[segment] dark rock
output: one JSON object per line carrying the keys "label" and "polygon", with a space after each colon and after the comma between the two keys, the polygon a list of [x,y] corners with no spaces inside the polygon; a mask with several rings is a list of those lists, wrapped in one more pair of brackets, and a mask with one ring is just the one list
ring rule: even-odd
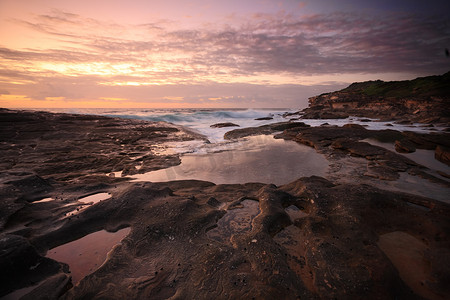
{"label": "dark rock", "polygon": [[235,139],[255,135],[266,135],[271,134],[275,132],[289,129],[309,127],[309,126],[302,122],[278,122],[280,123],[275,123],[261,126],[257,127],[253,127],[238,129],[233,130],[225,133],[224,138],[227,139]]}
{"label": "dark rock", "polygon": [[46,299],[58,299],[71,288],[73,287],[71,280],[71,277],[63,273],[61,274],[55,275],[51,277],[46,280],[36,288],[29,293],[19,299],[23,300]]}
{"label": "dark rock", "polygon": [[209,127],[213,128],[217,128],[230,127],[240,127],[239,125],[229,122],[225,122],[227,123],[220,123],[214,124]]}
{"label": "dark rock", "polygon": [[46,180],[39,176],[35,175],[30,175],[20,179],[7,182],[7,183],[12,185],[18,189],[22,194],[21,198],[30,202],[45,197],[53,188],[51,184]]}
{"label": "dark rock", "polygon": [[271,120],[274,118],[272,117],[263,117],[259,118],[255,118],[255,120]]}
{"label": "dark rock", "polygon": [[351,124],[347,124],[343,125],[343,128],[350,128],[361,129],[365,129],[363,125],[350,123]]}
{"label": "dark rock", "polygon": [[440,171],[438,169],[437,173],[443,177],[450,179],[450,174],[444,173],[446,172]]}
{"label": "dark rock", "polygon": [[302,118],[307,119],[345,119],[349,117],[349,114],[348,114],[344,112],[338,112],[327,110],[323,110],[321,111],[314,111],[306,112],[302,117]]}
{"label": "dark rock", "polygon": [[347,150],[352,155],[364,157],[368,159],[374,159],[376,156],[383,155],[388,151],[383,148],[364,142],[358,142],[352,141],[348,139],[342,138],[343,139],[338,139],[333,142],[331,146],[335,149]]}
{"label": "dark rock", "polygon": [[12,235],[0,235],[0,280],[2,283],[0,286],[0,296],[3,296],[17,289],[32,285],[48,276],[56,273],[61,270],[61,265],[53,260],[40,256],[35,249],[28,241],[28,240],[20,236]]}
{"label": "dark rock", "polygon": [[450,148],[443,146],[440,145],[436,147],[435,152],[435,158],[440,161],[450,166]]}
{"label": "dark rock", "polygon": [[412,153],[416,151],[416,147],[415,146],[412,142],[407,139],[403,139],[401,140],[396,140],[395,143],[395,150],[400,153]]}
{"label": "dark rock", "polygon": [[220,203],[216,198],[212,197],[210,197],[207,202],[207,204],[208,204],[213,207],[219,207],[221,205],[221,201]]}

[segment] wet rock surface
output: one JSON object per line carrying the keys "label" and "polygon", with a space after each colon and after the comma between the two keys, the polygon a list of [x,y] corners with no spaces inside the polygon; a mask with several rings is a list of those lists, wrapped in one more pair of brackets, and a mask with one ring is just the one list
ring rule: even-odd
{"label": "wet rock surface", "polygon": [[[409,135],[391,130],[371,132],[358,126],[312,128],[289,122],[253,129],[233,131],[232,137],[282,131],[278,138],[290,139],[313,147],[328,158],[331,164],[329,176],[301,178],[283,186],[258,183],[218,185],[209,182],[192,180],[160,183],[132,183],[125,178],[108,176],[111,171],[123,171],[143,161],[146,170],[176,164],[179,159],[152,154],[151,148],[159,143],[200,137],[169,125],[97,117],[2,111],[1,152],[6,154],[1,166],[0,274],[3,282],[12,282],[0,291],[1,297],[16,289],[38,285],[25,296],[29,300],[45,295],[52,299],[144,299],[274,299],[356,299],[444,299],[449,297],[450,258],[450,204],[409,193],[381,189],[377,183],[383,181],[391,182],[403,173],[413,173],[444,186],[449,183],[429,172],[426,168],[399,154],[363,141],[369,138],[394,142],[405,138],[419,142],[417,148],[447,147],[448,136],[434,135]],[[101,230],[114,232],[127,227],[131,228],[129,234],[109,252],[107,260],[72,287],[68,266],[44,257],[50,249]],[[78,199],[96,193],[109,193],[111,197],[86,207],[74,215],[66,215],[82,204]],[[411,261],[417,260],[412,269],[422,274],[415,277],[408,276]],[[392,254],[409,247],[418,250],[413,253],[405,251],[403,257]],[[122,142],[136,135],[144,137],[129,143]],[[45,197],[53,197],[52,201],[35,203]],[[365,176],[368,172],[387,175]],[[14,156],[10,148],[21,149]],[[103,160],[96,156],[101,154],[109,158]],[[220,228],[220,239],[214,232]],[[35,133],[29,133],[35,128],[41,128]]]}

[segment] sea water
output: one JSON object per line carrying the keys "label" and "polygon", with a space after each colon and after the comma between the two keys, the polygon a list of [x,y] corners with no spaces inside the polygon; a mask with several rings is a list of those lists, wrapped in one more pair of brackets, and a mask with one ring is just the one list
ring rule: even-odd
{"label": "sea water", "polygon": [[[224,141],[223,137],[226,132],[238,128],[243,128],[260,126],[273,123],[290,121],[295,122],[302,122],[312,126],[319,126],[323,124],[342,126],[349,123],[362,125],[371,130],[376,130],[389,129],[401,131],[411,131],[427,133],[441,130],[441,128],[433,127],[424,127],[419,124],[402,125],[389,122],[381,122],[375,119],[361,118],[352,116],[345,119],[302,119],[297,115],[288,115],[299,110],[286,108],[266,109],[100,109],[43,109],[48,111],[81,114],[100,115],[105,116],[152,121],[163,121],[183,126],[202,134],[206,136],[211,143],[215,143]],[[240,126],[238,127],[211,128],[210,126],[219,123],[224,123],[227,122],[233,123]],[[256,120],[260,118],[273,118],[269,120]]]}
{"label": "sea water", "polygon": [[[328,165],[326,159],[311,148],[284,140],[274,141],[272,136],[259,138],[259,141],[251,138],[236,140],[224,140],[224,133],[234,129],[260,126],[278,122],[303,122],[311,126],[332,125],[342,126],[349,123],[363,125],[369,130],[377,130],[388,129],[402,131],[412,131],[426,133],[438,131],[442,128],[430,127],[425,127],[420,124],[403,125],[364,118],[354,117],[343,119],[301,119],[301,115],[289,115],[298,110],[286,109],[280,109],[64,109],[47,109],[47,111],[97,115],[151,121],[162,121],[180,125],[205,136],[208,141],[188,141],[168,143],[161,146],[160,154],[180,154],[182,162],[180,166],[136,176],[135,180],[156,181],[162,181],[186,179],[208,180],[217,183],[241,183],[253,181],[280,184],[288,183],[303,176],[309,176],[313,175],[324,176]],[[211,125],[228,122],[239,126],[234,127],[212,128]]]}

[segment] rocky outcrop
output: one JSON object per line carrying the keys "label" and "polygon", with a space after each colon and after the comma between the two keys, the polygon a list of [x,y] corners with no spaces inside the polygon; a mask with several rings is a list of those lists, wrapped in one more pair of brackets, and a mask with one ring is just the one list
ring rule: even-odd
{"label": "rocky outcrop", "polygon": [[292,128],[303,127],[310,127],[302,122],[278,122],[280,123],[275,123],[261,126],[257,127],[251,127],[233,130],[225,133],[224,138],[229,140],[230,139],[235,139],[255,135],[266,135],[285,130]]}
{"label": "rocky outcrop", "polygon": [[450,72],[440,76],[431,76],[408,81],[402,81],[384,82],[379,80],[351,84],[350,86],[342,90],[309,98],[309,107],[303,111],[303,118],[310,118],[312,119],[341,118],[347,115],[376,118],[387,120],[393,120],[406,119],[413,122],[444,124],[448,125],[450,121]]}
{"label": "rocky outcrop", "polygon": [[225,122],[227,123],[220,123],[214,124],[209,127],[213,128],[217,128],[232,127],[240,127],[239,125],[229,122]]}

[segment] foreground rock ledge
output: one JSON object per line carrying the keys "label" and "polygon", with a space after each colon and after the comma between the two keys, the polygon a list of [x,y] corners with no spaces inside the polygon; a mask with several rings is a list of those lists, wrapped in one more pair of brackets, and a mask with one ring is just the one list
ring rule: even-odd
{"label": "foreground rock ledge", "polygon": [[[89,142],[91,136],[81,136],[77,121],[89,118],[89,131],[96,128],[96,117],[76,116],[65,117],[36,113],[16,113],[17,119],[27,116],[33,120],[28,127],[27,121],[20,121],[21,131],[16,131],[14,121],[2,128],[2,153],[7,153],[8,165],[2,165],[0,189],[3,221],[0,230],[0,273],[2,282],[0,295],[5,295],[14,290],[41,282],[40,286],[29,293],[25,298],[101,299],[209,299],[213,298],[246,299],[334,299],[446,299],[450,294],[449,284],[450,272],[450,205],[424,197],[387,191],[365,184],[334,183],[321,177],[302,178],[281,187],[257,183],[228,185],[217,185],[201,181],[183,181],[163,183],[130,183],[123,179],[104,175],[95,162],[73,154],[67,141],[65,152],[69,161],[83,160],[83,167],[64,166],[64,158],[55,154],[48,159],[49,150],[34,152],[30,149],[66,140],[71,135],[80,143]],[[68,266],[43,257],[49,249],[103,229],[113,231],[130,226],[131,232],[110,253],[107,262],[72,287]],[[257,201],[259,209],[255,217],[243,223],[247,230],[234,233],[223,231],[221,242],[208,236],[225,214],[241,209],[245,201]],[[95,135],[101,142],[90,148],[93,156],[97,147],[124,150],[111,152],[110,157],[122,156],[135,164],[134,151],[160,140],[115,145],[116,138],[107,140],[108,133],[120,136],[120,125]],[[109,192],[112,197],[80,211],[76,217],[66,217],[66,213],[76,207],[76,198],[99,192]],[[136,122],[124,133],[122,137],[133,135],[136,128],[156,125]],[[309,129],[292,128],[285,133],[295,137]],[[54,197],[54,202],[31,203],[45,196]],[[3,139],[8,135],[21,142],[13,146]],[[10,148],[22,149],[23,156],[14,157]],[[59,119],[53,123],[35,121],[43,117]],[[50,125],[60,128],[66,123],[72,124],[63,131],[52,129]],[[118,119],[98,118],[102,122],[118,123]],[[298,211],[296,215],[288,214],[290,208]],[[31,131],[48,125],[42,135],[43,130]],[[353,149],[354,145],[347,145],[345,149]],[[169,134],[164,139],[177,137]],[[311,131],[308,139],[314,139]]]}

